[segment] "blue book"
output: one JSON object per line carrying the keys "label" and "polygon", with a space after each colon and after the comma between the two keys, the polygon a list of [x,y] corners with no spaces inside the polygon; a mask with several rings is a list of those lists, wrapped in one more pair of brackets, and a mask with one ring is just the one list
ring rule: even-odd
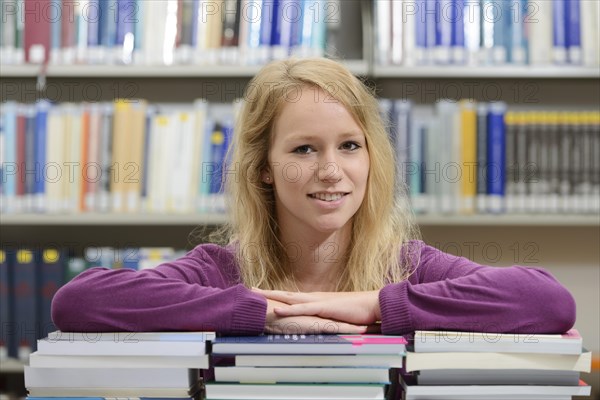
{"label": "blue book", "polygon": [[487,172],[488,126],[488,105],[484,103],[479,103],[477,106],[477,167],[476,190],[477,195],[476,200],[476,210],[481,213],[487,212]]}
{"label": "blue book", "polygon": [[11,250],[2,248],[0,251],[0,320],[2,324],[0,328],[0,359],[5,358],[10,353],[16,354],[14,343],[13,344],[14,335],[9,335],[9,329],[14,326],[14,313],[12,307],[13,299],[11,282],[12,280],[12,261],[14,258]]}
{"label": "blue book", "polygon": [[492,50],[492,63],[495,65],[505,64],[508,60],[506,37],[507,38],[505,19],[511,18],[510,9],[509,11],[510,2],[505,0],[499,1],[493,0],[492,2],[488,2],[486,10],[484,10],[484,18],[489,19],[493,27],[493,40],[494,42]]}
{"label": "blue book", "polygon": [[[245,45],[247,50],[245,61],[245,63],[252,65],[261,63],[259,49],[262,43],[261,38],[262,31],[261,26],[265,20],[261,16],[268,11],[263,8],[263,0],[248,0],[246,7],[242,11],[242,18],[246,18],[247,24],[248,24],[246,41]],[[270,37],[267,43],[268,43],[267,48],[270,44]]]}
{"label": "blue book", "polygon": [[51,332],[57,330],[51,318],[51,305],[53,297],[60,287],[65,283],[66,269],[66,264],[68,260],[68,253],[66,249],[52,248],[46,248],[42,250],[39,271],[38,301],[40,337],[45,337]]}
{"label": "blue book", "polygon": [[[103,49],[102,50],[107,54],[112,51],[116,43],[118,11],[118,9],[114,2],[110,0],[99,0],[100,17],[99,20],[99,31],[100,43]],[[103,61],[112,61],[112,56]]]}
{"label": "blue book", "polygon": [[17,183],[18,171],[16,158],[17,142],[17,103],[13,101],[9,101],[3,104],[2,110],[3,116],[4,138],[3,161],[4,159],[3,176],[3,193],[4,197],[3,206],[3,211],[10,213],[15,211],[16,203]]}
{"label": "blue book", "polygon": [[449,64],[451,60],[452,36],[453,29],[454,29],[452,0],[436,0],[436,4],[435,11],[436,9],[435,20],[436,31],[435,42],[435,49],[436,53],[435,60],[437,64]]}
{"label": "blue book", "polygon": [[204,212],[208,210],[208,203],[211,181],[211,175],[213,172],[213,167],[211,164],[212,149],[211,140],[214,124],[214,122],[207,116],[203,130],[203,143],[202,148],[203,150],[201,160],[201,166],[198,199],[198,212]]}
{"label": "blue book", "polygon": [[13,275],[14,305],[14,317],[15,327],[13,340],[17,348],[13,348],[9,355],[22,360],[27,360],[30,352],[35,351],[38,334],[37,323],[38,310],[37,303],[37,274],[38,252],[32,249],[26,248],[16,250]]}
{"label": "blue book", "polygon": [[415,34],[416,50],[417,52],[416,57],[417,63],[421,64],[425,64],[425,56],[427,49],[427,35],[426,14],[425,10],[426,4],[426,0],[417,0],[415,6],[416,10],[415,23]]}
{"label": "blue book", "polygon": [[95,47],[100,45],[100,35],[99,37],[100,29],[100,24],[99,26],[100,18],[100,9],[99,0],[88,0],[88,5],[87,9],[89,10],[86,15],[88,24],[87,27],[88,31],[87,36],[87,41],[88,47]]}
{"label": "blue book", "polygon": [[566,34],[567,23],[565,10],[566,10],[566,0],[552,0],[553,14],[553,62],[559,64],[564,64],[567,60],[567,32]]}
{"label": "blue book", "polygon": [[271,58],[271,45],[274,40],[273,38],[275,27],[275,18],[279,0],[263,0],[260,17],[260,35],[259,46],[260,50],[259,57],[259,62],[265,62]]}
{"label": "blue book", "polygon": [[487,119],[487,180],[488,210],[495,213],[502,212],[504,208],[505,185],[506,155],[505,124],[504,118],[506,111],[506,104],[501,102],[494,102],[489,104],[489,111]]}
{"label": "blue book", "polygon": [[568,54],[568,62],[572,64],[581,64],[583,60],[581,41],[581,25],[580,4],[580,0],[566,0],[565,18],[567,26],[566,29],[566,46]]}
{"label": "blue book", "polygon": [[[407,340],[402,336],[376,335],[363,334],[353,335],[334,334],[328,335],[297,335],[290,335],[231,336],[216,337],[212,342],[212,354],[224,355],[245,354],[404,354],[406,350]],[[333,322],[330,326],[335,329]]]}
{"label": "blue book", "polygon": [[34,189],[33,193],[34,197],[34,210],[41,212],[45,211],[44,197],[45,195],[45,174],[47,142],[47,126],[48,112],[51,107],[50,101],[42,100],[36,104],[35,129],[34,139],[35,141],[34,149],[35,153],[35,174]]}
{"label": "blue book", "polygon": [[527,0],[514,0],[511,6],[511,18],[506,18],[507,34],[508,62],[519,65],[528,64],[528,39],[525,30],[525,21],[527,17],[528,8],[528,4]]}
{"label": "blue book", "polygon": [[118,47],[118,51],[120,55],[119,61],[125,63],[131,63],[132,59],[135,40],[134,36],[135,26],[134,22],[136,15],[136,4],[135,0],[118,0],[117,8],[116,38],[115,43]]}
{"label": "blue book", "polygon": [[452,7],[453,12],[448,16],[451,18],[452,28],[452,38],[451,42],[452,48],[452,62],[456,64],[463,64],[466,60],[465,37],[465,26],[464,21],[466,12],[467,18],[470,18],[470,14],[465,9],[465,0],[453,0]]}
{"label": "blue book", "polygon": [[140,254],[139,248],[129,248],[120,249],[120,256],[122,260],[122,267],[134,270],[139,270]]}
{"label": "blue book", "polygon": [[209,181],[210,181],[209,192],[211,194],[215,194],[220,192],[222,188],[222,168],[226,150],[225,139],[225,135],[223,131],[223,127],[220,122],[216,122],[213,127],[210,139],[211,151],[211,155],[209,168],[210,172]]}

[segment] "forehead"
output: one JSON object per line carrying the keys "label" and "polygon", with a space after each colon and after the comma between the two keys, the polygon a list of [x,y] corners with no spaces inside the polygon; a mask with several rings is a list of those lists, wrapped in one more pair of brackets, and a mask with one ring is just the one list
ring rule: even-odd
{"label": "forehead", "polygon": [[353,132],[362,135],[362,131],[349,110],[339,101],[319,88],[305,87],[293,89],[284,100],[278,115],[274,121],[272,140],[300,135],[328,136],[335,134],[347,134]]}

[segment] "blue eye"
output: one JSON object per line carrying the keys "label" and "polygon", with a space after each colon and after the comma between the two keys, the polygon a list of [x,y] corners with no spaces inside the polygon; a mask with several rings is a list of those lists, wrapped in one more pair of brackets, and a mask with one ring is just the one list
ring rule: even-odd
{"label": "blue eye", "polygon": [[294,153],[303,154],[309,154],[311,147],[308,145],[302,145],[293,150]]}

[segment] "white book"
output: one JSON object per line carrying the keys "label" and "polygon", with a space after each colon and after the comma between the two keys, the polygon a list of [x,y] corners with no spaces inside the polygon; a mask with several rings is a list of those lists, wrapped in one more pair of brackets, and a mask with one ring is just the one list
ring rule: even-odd
{"label": "white book", "polygon": [[[383,0],[375,2],[375,34],[376,42],[375,46],[376,50],[376,63],[383,66],[390,64],[390,56],[392,48],[392,0]],[[397,24],[401,27],[400,23]],[[398,23],[395,20],[394,23]]]}
{"label": "white book", "polygon": [[598,66],[600,63],[600,53],[598,36],[600,35],[600,4],[596,1],[585,0],[580,2],[581,40],[582,56],[584,65],[589,66]]}
{"label": "white book", "polygon": [[460,351],[473,352],[494,352],[527,353],[570,354],[582,354],[582,339],[577,329],[572,329],[564,334],[555,334],[499,333],[469,332],[443,331],[416,331],[414,338],[414,352],[456,352]]}
{"label": "white book", "polygon": [[169,10],[170,1],[156,1],[144,9],[144,31],[143,58],[146,64],[156,65],[165,64],[165,57],[168,46],[166,42],[167,18]]}
{"label": "white book", "polygon": [[90,212],[96,211],[96,199],[100,186],[100,182],[102,171],[100,160],[101,126],[101,108],[96,104],[92,104],[89,108],[89,135],[87,164],[83,166],[85,172],[84,177],[87,182],[88,189],[85,194],[84,203],[85,207],[85,211]]}
{"label": "white book", "polygon": [[64,149],[65,132],[64,125],[64,117],[61,106],[51,108],[48,114],[47,129],[46,164],[44,176],[46,180],[46,209],[48,213],[57,213],[61,210],[62,194],[62,179],[66,179],[63,175]]}
{"label": "white book", "polygon": [[121,368],[37,368],[24,366],[25,384],[27,388],[43,387],[48,388],[72,388],[91,387],[114,388],[160,388],[167,387],[187,389],[193,386],[199,379],[199,370],[184,368],[129,368],[125,369]]}
{"label": "white book", "polygon": [[351,367],[349,368],[339,367],[241,367],[237,366],[233,367],[217,367],[214,368],[216,382],[264,383],[280,383],[278,382],[295,383],[389,383],[389,370],[385,367],[368,367],[364,368],[358,367]]}
{"label": "white book", "polygon": [[405,360],[405,367],[407,372],[435,369],[449,370],[453,369],[508,370],[516,369],[529,370],[549,370],[591,372],[592,353],[588,351],[578,354],[519,353],[497,352],[470,352],[407,352]]}
{"label": "white book", "polygon": [[580,373],[576,371],[539,370],[505,369],[507,370],[491,369],[486,370],[484,369],[475,368],[473,369],[432,369],[419,371],[417,381],[419,385],[544,385],[567,386],[577,386],[580,379]]}
{"label": "white book", "polygon": [[209,355],[199,356],[106,356],[102,355],[98,356],[84,356],[44,355],[34,351],[29,358],[29,366],[37,368],[104,368],[108,369],[113,368],[138,368],[142,369],[159,367],[164,368],[184,368],[209,369]]}
{"label": "white book", "polygon": [[49,355],[73,355],[88,356],[108,355],[121,356],[125,355],[138,356],[201,356],[206,354],[206,348],[205,343],[183,342],[149,342],[145,341],[137,342],[122,342],[100,341],[96,342],[76,341],[59,341],[51,342],[44,340],[38,340],[38,354]]}
{"label": "white book", "polygon": [[553,17],[552,2],[545,0],[529,0],[531,5],[528,9],[531,12],[525,18],[529,35],[529,61],[531,65],[546,65],[551,64],[552,60],[553,39],[552,35]]}
{"label": "white book", "polygon": [[373,400],[384,399],[384,393],[385,385],[379,384],[370,384],[366,385],[354,384],[313,384],[279,384],[275,385],[269,384],[257,384],[251,385],[215,383],[206,383],[205,388],[206,397],[214,400],[237,399],[241,400],[252,399],[268,400],[285,398],[291,400],[323,399],[338,400],[369,399]]}
{"label": "white book", "polygon": [[29,397],[87,397],[120,398],[138,398],[142,397],[155,398],[188,398],[200,389],[197,385],[193,390],[182,388],[113,388],[91,387],[66,388],[44,387],[32,387],[28,388]]}
{"label": "white book", "polygon": [[391,64],[400,65],[404,63],[406,51],[404,47],[404,35],[408,28],[405,26],[403,16],[404,9],[406,5],[404,0],[396,0],[391,2],[391,13],[389,14],[391,17]]}
{"label": "white book", "polygon": [[193,194],[192,189],[192,166],[195,158],[198,158],[197,147],[195,147],[195,114],[193,110],[182,110],[173,116],[177,121],[177,128],[172,132],[171,139],[175,144],[172,149],[175,153],[173,157],[173,165],[171,173],[172,178],[170,182],[170,200],[169,211],[177,213],[187,213],[192,212],[192,198]]}
{"label": "white book", "polygon": [[260,367],[351,367],[355,366],[370,367],[377,367],[400,368],[403,366],[403,357],[400,355],[340,355],[336,356],[320,355],[312,355],[308,356],[302,355],[236,355],[235,360],[235,366]]}
{"label": "white book", "polygon": [[[195,331],[185,332],[91,332],[68,332],[57,330],[49,333],[45,339],[40,339],[50,342],[62,341],[75,342],[97,342],[104,341],[117,343],[122,342],[126,343],[151,342],[159,341],[160,342],[193,342],[202,343],[214,339],[216,335],[214,332]],[[160,249],[168,254],[172,254],[172,249]],[[142,256],[146,255],[146,251],[141,251]]]}

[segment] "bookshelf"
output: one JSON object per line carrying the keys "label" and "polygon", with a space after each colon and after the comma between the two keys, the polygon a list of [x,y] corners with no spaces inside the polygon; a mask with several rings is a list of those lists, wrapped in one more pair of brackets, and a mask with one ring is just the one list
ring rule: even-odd
{"label": "bookshelf", "polygon": [[[379,94],[384,97],[407,97],[419,104],[429,104],[447,88],[458,86],[463,88],[478,82],[499,87],[500,99],[516,107],[542,108],[547,107],[574,110],[581,108],[596,109],[600,108],[600,68],[567,66],[532,67],[527,66],[479,67],[434,66],[416,67],[378,66],[371,55],[374,40],[369,12],[361,14],[370,2],[342,0],[343,10],[352,21],[345,29],[353,33],[342,37],[344,53],[353,56],[343,61],[353,73],[363,77],[376,86]],[[600,300],[599,271],[600,215],[555,215],[519,214],[515,215],[423,215],[416,218],[426,241],[433,245],[439,244],[449,252],[465,251],[465,243],[493,243],[504,250],[503,257],[491,260],[500,265],[509,265],[515,261],[515,243],[519,244],[520,255],[516,261],[523,262],[525,246],[533,241],[538,247],[537,264],[547,267],[575,294],[578,305],[578,326],[586,341],[586,346],[595,352],[596,360],[600,351],[600,333],[598,326],[597,305]],[[203,233],[224,222],[226,217],[218,214],[82,214],[49,215],[31,214],[1,215],[2,243],[16,243],[20,245],[42,246],[46,243],[73,243],[79,252],[84,245],[111,246],[124,245],[190,247],[193,241],[189,234],[198,226]],[[115,97],[115,84],[126,95],[133,84],[136,92],[131,95],[155,102],[189,102],[203,95],[203,84],[233,85],[235,89],[207,95],[208,101],[230,101],[241,95],[245,84],[258,70],[259,66],[198,66],[194,65],[156,66],[82,65],[64,66],[49,66],[44,72],[47,83],[55,88],[70,88],[73,84],[98,85],[100,93],[99,101],[108,101]],[[41,96],[34,87],[41,71],[38,65],[0,65],[2,101],[11,100],[30,102]],[[72,93],[66,89],[51,99],[60,102],[85,100],[85,95],[80,89]],[[18,375],[22,370],[22,364],[1,362],[0,375]],[[412,89],[405,85],[423,86],[433,84],[432,89],[424,93],[406,93]],[[476,261],[492,263],[488,257],[480,252],[474,256]],[[591,382],[600,388],[600,379]]]}

